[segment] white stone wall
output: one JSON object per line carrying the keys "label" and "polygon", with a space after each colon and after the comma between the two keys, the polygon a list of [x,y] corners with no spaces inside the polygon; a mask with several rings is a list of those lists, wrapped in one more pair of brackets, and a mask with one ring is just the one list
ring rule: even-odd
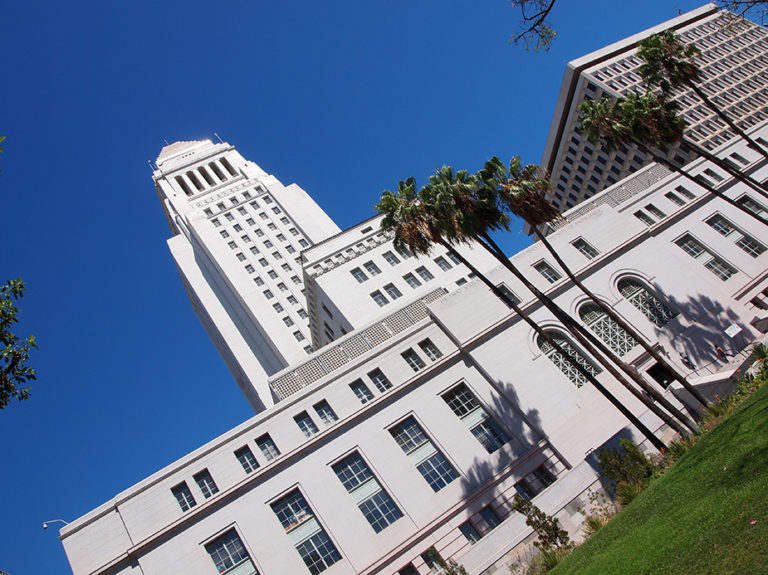
{"label": "white stone wall", "polygon": [[[62,540],[76,575],[130,573],[140,565],[142,575],[211,574],[216,570],[203,545],[234,527],[260,573],[267,575],[306,573],[305,566],[268,504],[294,489],[300,490],[343,558],[327,570],[328,574],[376,573],[393,574],[411,561],[420,573],[429,573],[420,555],[432,546],[476,574],[507,561],[531,534],[522,517],[509,508],[515,484],[544,464],[558,479],[533,499],[547,513],[556,514],[573,533],[582,519],[575,509],[588,501],[588,491],[598,479],[589,454],[619,433],[628,432],[626,420],[591,386],[575,387],[538,348],[534,332],[477,281],[471,281],[430,304],[428,314],[363,353],[334,368],[274,406],[119,495],[111,501],[62,529]],[[647,185],[610,188],[570,213],[549,239],[584,282],[654,344],[669,352],[669,359],[696,383],[718,367],[714,344],[737,352],[758,335],[750,323],[764,311],[752,302],[768,288],[768,250],[753,258],[705,222],[718,213],[765,245],[768,240],[764,225],[671,173]],[[359,451],[404,516],[376,535],[329,466],[353,451]],[[410,415],[415,418],[460,476],[435,494],[387,430]],[[490,455],[449,408],[441,396],[462,381],[511,440]],[[620,295],[616,283],[626,275],[642,279],[680,313],[659,329]],[[585,298],[565,279],[550,283],[531,267],[543,259],[558,268],[539,243],[513,256],[512,261],[565,309],[576,315]],[[674,242],[689,233],[735,268],[736,273],[724,282]],[[494,284],[504,282],[522,301],[522,306],[539,324],[555,330],[559,325],[504,268],[488,272]],[[597,378],[649,426],[669,440],[670,432],[603,370]],[[192,477],[207,468],[221,490],[207,501]],[[170,489],[185,480],[198,504],[182,512]],[[233,452],[248,444],[260,467],[246,475]],[[268,462],[254,441],[268,432],[282,454]],[[293,418],[305,410],[321,431],[310,438],[305,437]],[[651,202],[667,215],[649,227],[635,216]],[[339,418],[335,425],[325,426],[313,408],[321,400],[327,401]],[[725,181],[720,190],[737,200],[747,193],[766,206],[766,202],[740,184]],[[473,546],[460,534],[458,525],[470,519],[484,537]],[[643,373],[654,363],[637,347],[624,357]],[[363,405],[349,387],[357,378],[365,382],[375,398]],[[666,195],[682,184],[697,196],[680,207]],[[378,367],[394,386],[381,394],[367,376]],[[426,368],[415,373],[400,355],[412,348],[425,362]],[[478,512],[490,504],[503,522],[491,531]],[[600,252],[589,260],[570,243],[582,237]],[[418,345],[428,337],[444,355],[431,361]],[[328,282],[328,289],[352,294],[359,289],[350,274],[351,289],[343,291],[343,279]],[[768,167],[755,161],[753,175],[759,180],[768,179]],[[723,330],[734,323],[742,328],[742,336],[731,341]],[[671,401],[685,397],[675,385],[663,391]],[[754,158],[740,143],[721,149]],[[690,355],[696,370],[683,366],[676,349]],[[348,274],[343,263],[328,273],[344,279]],[[361,261],[386,248],[382,244],[356,258]],[[305,364],[299,363],[274,375],[272,381]],[[343,234],[329,240],[326,254],[335,240],[344,246]],[[707,168],[700,160],[693,171]]]}

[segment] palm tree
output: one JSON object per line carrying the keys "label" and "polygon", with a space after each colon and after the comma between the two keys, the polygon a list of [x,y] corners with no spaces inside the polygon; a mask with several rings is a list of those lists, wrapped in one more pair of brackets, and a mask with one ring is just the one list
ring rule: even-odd
{"label": "palm tree", "polygon": [[764,224],[768,225],[767,219],[751,211],[718,190],[701,178],[696,178],[654,150],[668,142],[679,141],[685,126],[683,120],[664,106],[656,95],[650,93],[634,94],[615,100],[605,97],[598,101],[587,100],[580,105],[580,131],[593,143],[602,141],[611,148],[631,142],[665,167],[695,182],[707,191]]}
{"label": "palm tree", "polygon": [[687,433],[674,419],[670,418],[649,399],[627,381],[610,362],[622,367],[629,377],[651,397],[692,431],[696,431],[696,425],[642,378],[639,373],[622,362],[619,357],[591,332],[576,321],[553,301],[534,286],[510,261],[489,235],[490,231],[497,229],[508,229],[509,216],[499,208],[498,194],[495,189],[476,185],[477,178],[471,178],[463,171],[457,173],[455,178],[452,168],[444,167],[430,178],[430,184],[419,191],[419,199],[439,227],[442,236],[452,242],[481,245],[520,280],[553,314],[585,349],[602,363],[609,372],[650,409],[681,434]]}
{"label": "palm tree", "polygon": [[[394,233],[394,242],[396,247],[406,247],[416,255],[427,255],[434,243],[442,245],[482,281],[496,296],[507,304],[539,336],[564,357],[571,358],[573,367],[625,416],[630,423],[655,447],[660,450],[667,446],[620,401],[604,387],[586,367],[577,361],[555,340],[523,311],[516,302],[494,284],[483,274],[473,266],[455,249],[453,244],[466,242],[462,226],[455,225],[451,243],[442,236],[442,231],[459,223],[459,218],[455,214],[437,219],[430,216],[426,207],[417,196],[414,179],[410,178],[399,183],[397,192],[384,191],[375,209],[384,215],[381,225],[382,229]],[[495,226],[505,227],[507,219],[503,213],[498,213]],[[444,217],[448,212],[444,204],[439,211]]]}
{"label": "palm tree", "polygon": [[495,189],[506,208],[512,213],[522,218],[531,228],[539,240],[550,253],[569,279],[612,320],[642,346],[655,361],[669,371],[678,382],[703,406],[707,405],[705,398],[672,365],[611,307],[607,305],[590,290],[583,283],[565,263],[541,230],[541,226],[559,219],[560,215],[557,209],[546,197],[551,185],[539,166],[531,164],[523,166],[519,157],[512,158],[508,169],[496,156],[486,163],[484,168],[478,175],[483,185]]}
{"label": "palm tree", "polygon": [[637,56],[645,62],[639,67],[639,73],[648,86],[658,86],[666,95],[676,88],[684,86],[690,89],[723,121],[737,134],[747,142],[749,147],[761,154],[764,158],[768,159],[768,152],[742,130],[717,106],[710,99],[698,84],[702,75],[701,70],[693,59],[701,53],[694,45],[684,44],[670,29],[660,34],[655,34],[640,42],[638,46]]}

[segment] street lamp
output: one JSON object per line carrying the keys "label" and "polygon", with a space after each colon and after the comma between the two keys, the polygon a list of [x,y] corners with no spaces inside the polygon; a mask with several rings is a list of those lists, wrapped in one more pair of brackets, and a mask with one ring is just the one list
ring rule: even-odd
{"label": "street lamp", "polygon": [[51,520],[43,522],[42,527],[43,525],[43,529],[47,529],[49,525],[50,524],[56,522],[60,522],[64,524],[64,525],[68,525],[70,523],[61,519],[53,519],[55,520]]}

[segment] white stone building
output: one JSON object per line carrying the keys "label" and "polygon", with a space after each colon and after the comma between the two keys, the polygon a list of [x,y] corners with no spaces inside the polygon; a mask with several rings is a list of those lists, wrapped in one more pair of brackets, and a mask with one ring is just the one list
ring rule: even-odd
{"label": "white stone building", "polygon": [[[631,145],[613,150],[591,143],[577,132],[579,111],[578,107],[587,98],[598,100],[604,96],[617,97],[646,89],[637,71],[642,61],[635,55],[638,42],[655,33],[672,30],[686,43],[694,44],[702,53],[697,60],[702,70],[702,90],[741,127],[746,129],[768,119],[768,31],[763,27],[748,21],[729,24],[726,29],[723,20],[728,18],[712,3],[575,60],[567,64],[541,163],[551,174],[553,203],[565,211],[652,162],[644,152]],[[675,99],[681,105],[680,113],[689,125],[686,136],[711,151],[733,136],[726,125],[691,90],[685,89],[675,93]],[[691,158],[676,148],[668,152],[668,158],[682,165]]]}
{"label": "white stone building", "polygon": [[[331,237],[310,236],[317,245],[305,251],[304,277],[312,307],[313,340],[323,347],[275,372],[268,381],[277,404],[129,489],[60,530],[75,575],[229,575],[325,573],[330,575],[430,573],[431,549],[462,564],[471,574],[501,572],[531,538],[531,530],[509,504],[514,493],[524,494],[575,534],[591,491],[600,487],[592,452],[622,432],[642,440],[617,411],[559,356],[541,348],[535,333],[485,287],[452,262],[444,272],[435,259],[446,256],[439,251],[418,263],[397,253],[378,233],[375,218]],[[722,365],[714,346],[736,354],[756,338],[768,306],[768,235],[764,224],[707,193],[697,184],[651,164],[570,211],[549,238],[583,281],[704,390],[721,379],[714,375]],[[598,314],[562,274],[540,244],[510,258],[540,288],[597,332],[673,401],[686,401],[686,394],[665,379],[642,348]],[[480,266],[496,284],[505,283],[536,322],[561,335],[562,328],[507,271],[479,254]],[[594,367],[597,377],[648,426],[668,440],[672,434],[588,355],[572,347]],[[724,175],[718,189],[755,211],[768,212],[768,201]],[[739,141],[717,147],[719,156],[742,155],[758,180],[768,180],[768,165]],[[200,234],[217,235],[202,205],[188,208],[198,215]],[[425,266],[434,278],[413,287],[404,277]],[[178,212],[188,201],[180,195],[169,210],[173,227]],[[694,173],[714,168],[697,159],[689,166]],[[753,134],[768,138],[765,122]],[[394,297],[386,289],[390,283],[403,295]],[[365,266],[370,261],[381,270],[374,274]],[[388,299],[379,308],[375,291]],[[355,269],[368,273],[361,282]]]}
{"label": "white stone building", "polygon": [[256,412],[274,404],[267,383],[268,376],[299,360],[312,350],[308,316],[304,302],[301,251],[339,232],[339,228],[296,183],[285,186],[254,163],[246,160],[230,144],[205,141],[176,142],[163,148],[157,159],[153,179],[173,235],[168,244],[193,307],[196,313],[239,386]]}

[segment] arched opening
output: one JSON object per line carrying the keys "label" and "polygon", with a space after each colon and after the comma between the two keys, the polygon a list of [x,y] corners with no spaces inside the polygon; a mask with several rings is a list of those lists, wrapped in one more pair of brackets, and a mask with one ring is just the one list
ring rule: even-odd
{"label": "arched opening", "polygon": [[577,387],[581,387],[587,380],[585,376],[576,368],[575,364],[580,364],[590,373],[595,376],[601,371],[577,349],[565,336],[552,331],[546,333],[566,352],[567,356],[563,354],[546,341],[543,337],[539,336],[537,342],[538,346],[544,355],[558,367]]}
{"label": "arched opening", "polygon": [[637,345],[637,341],[603,310],[595,304],[586,304],[579,309],[579,314],[582,320],[588,328],[592,331],[615,352],[620,356],[623,356]]}
{"label": "arched opening", "polygon": [[638,280],[633,278],[624,278],[618,282],[618,288],[622,296],[626,299],[640,311],[654,324],[658,327],[662,327],[671,321],[679,313],[674,310],[661,298],[654,293],[644,284]]}

